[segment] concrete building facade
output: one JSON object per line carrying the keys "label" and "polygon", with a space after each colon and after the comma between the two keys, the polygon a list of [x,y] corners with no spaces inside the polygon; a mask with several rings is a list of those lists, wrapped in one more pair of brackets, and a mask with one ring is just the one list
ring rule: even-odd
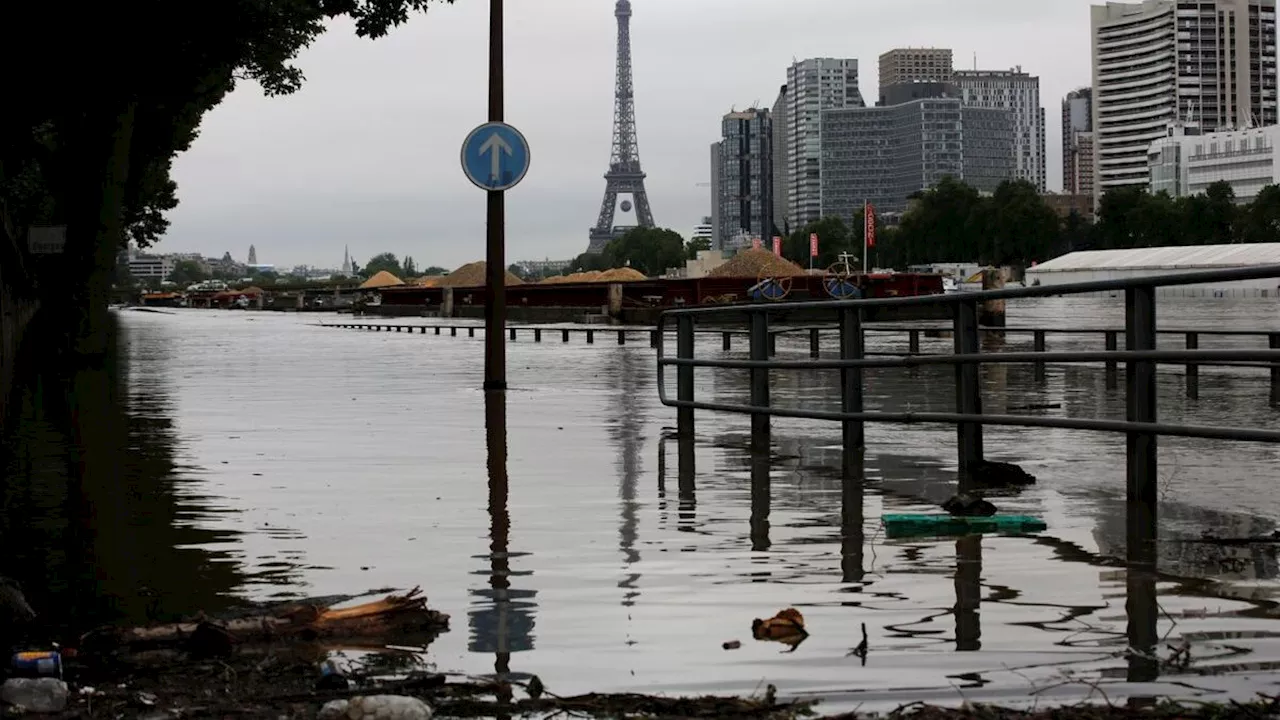
{"label": "concrete building facade", "polygon": [[895,104],[886,100],[885,93],[886,88],[893,85],[916,83],[947,83],[952,81],[954,71],[952,50],[941,48],[897,48],[882,54],[879,58],[879,106]]}
{"label": "concrete building facade", "polygon": [[787,143],[787,135],[789,127],[788,86],[782,85],[772,108],[773,140],[773,156],[772,160],[774,176],[774,204],[773,213],[775,225],[783,232],[788,232],[791,225],[789,200],[787,190],[787,175],[790,164],[789,147]]}
{"label": "concrete building facade", "polygon": [[797,62],[788,68],[787,80],[786,181],[788,220],[793,231],[821,218],[822,203],[820,171],[821,163],[821,128],[823,111],[832,109],[861,108],[866,106],[859,88],[857,59],[813,58]]}
{"label": "concrete building facade", "polygon": [[1046,189],[1046,150],[1045,113],[1041,103],[1039,78],[1022,71],[1021,66],[1007,71],[975,70],[963,70],[954,72],[954,82],[960,89],[965,104],[971,107],[1004,110],[1012,114],[1015,126],[1015,144],[1016,178],[1031,182],[1042,194]]}
{"label": "concrete building facade", "polygon": [[720,142],[719,205],[719,234],[716,249],[724,249],[740,230],[761,238],[772,236],[774,199],[772,157],[773,128],[769,109],[753,108],[726,114],[722,121],[722,138]]}
{"label": "concrete building facade", "polygon": [[721,146],[719,141],[711,144],[710,160],[711,164],[710,201],[712,214],[711,219],[713,243],[713,248],[718,248],[721,235],[721,209],[720,205],[721,185],[721,174],[722,170],[721,161]]}
{"label": "concrete building facade", "polygon": [[882,215],[906,211],[911,194],[930,188],[947,175],[960,179],[987,193],[1015,174],[1015,120],[1009,111],[965,106],[959,98],[941,97],[882,107],[823,111],[822,177],[823,193],[822,215],[836,215],[849,223],[862,208],[864,201],[870,200]]}
{"label": "concrete building facade", "polygon": [[1148,151],[1149,191],[1153,193],[1166,192],[1175,198],[1203,194],[1209,186],[1217,182],[1230,183],[1238,203],[1251,202],[1261,189],[1269,185],[1280,184],[1280,171],[1276,159],[1276,149],[1280,141],[1280,126],[1275,125],[1259,128],[1201,133],[1195,127],[1177,123],[1170,127],[1165,137],[1152,143]]}
{"label": "concrete building facade", "polygon": [[1094,182],[1092,88],[1081,88],[1068,93],[1062,103],[1062,147],[1063,193],[1073,195],[1092,195]]}
{"label": "concrete building facade", "polygon": [[1277,123],[1276,0],[1145,0],[1140,3],[1109,3],[1091,8],[1093,115],[1096,167],[1095,198],[1113,188],[1149,185],[1150,176],[1147,152],[1151,143],[1165,137],[1169,124],[1184,119],[1207,130],[1272,125]]}

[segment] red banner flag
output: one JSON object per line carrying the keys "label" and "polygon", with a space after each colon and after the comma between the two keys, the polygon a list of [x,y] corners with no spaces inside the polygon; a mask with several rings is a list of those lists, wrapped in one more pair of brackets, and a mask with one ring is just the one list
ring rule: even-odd
{"label": "red banner flag", "polygon": [[773,246],[773,251],[775,255],[781,256],[782,252],[781,245],[781,237],[775,235],[772,240]]}
{"label": "red banner flag", "polygon": [[819,235],[813,232],[810,236],[810,257],[817,257],[819,253]]}
{"label": "red banner flag", "polygon": [[867,201],[864,206],[865,238],[867,248],[875,248],[876,223],[875,208]]}

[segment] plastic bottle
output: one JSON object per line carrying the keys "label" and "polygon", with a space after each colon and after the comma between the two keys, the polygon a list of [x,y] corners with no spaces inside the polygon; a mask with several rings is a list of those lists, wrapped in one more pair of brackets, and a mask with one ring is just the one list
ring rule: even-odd
{"label": "plastic bottle", "polygon": [[16,678],[7,680],[0,687],[0,701],[12,705],[21,707],[28,711],[39,713],[56,713],[64,710],[68,700],[68,689],[66,683],[59,679],[46,677],[44,678]]}

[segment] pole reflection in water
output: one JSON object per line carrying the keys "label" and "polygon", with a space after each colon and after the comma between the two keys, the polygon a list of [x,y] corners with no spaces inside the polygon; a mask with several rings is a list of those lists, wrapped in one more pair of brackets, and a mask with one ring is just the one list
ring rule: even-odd
{"label": "pole reflection in water", "polygon": [[1158,621],[1156,519],[1154,507],[1145,512],[1128,512],[1129,524],[1142,523],[1143,527],[1131,527],[1128,534],[1130,546],[1127,550],[1126,595],[1127,635],[1129,645],[1128,678],[1129,682],[1152,682],[1159,678],[1159,662],[1156,651],[1159,640],[1157,626]]}
{"label": "pole reflection in water", "polygon": [[753,551],[762,552],[769,550],[771,546],[770,535],[771,490],[770,469],[770,455],[768,449],[758,450],[754,448],[751,452],[751,497],[750,538]]}
{"label": "pole reflection in water", "polygon": [[679,433],[677,438],[678,446],[678,508],[679,519],[678,530],[692,533],[695,529],[697,516],[696,511],[696,498],[694,436],[690,433]]}
{"label": "pole reflection in water", "polygon": [[846,583],[861,583],[864,577],[864,497],[865,459],[863,451],[848,450],[843,453],[842,461],[844,469],[842,482],[841,545],[841,563],[842,581]]}
{"label": "pole reflection in water", "polygon": [[982,561],[982,535],[971,535],[960,538],[956,541],[956,551],[957,563],[955,578],[956,605],[954,609],[956,629],[956,651],[977,651],[981,649],[981,631],[980,612]]}
{"label": "pole reflection in water", "polygon": [[[507,467],[506,397],[503,391],[487,391],[485,396],[486,441],[489,482],[490,545],[488,574],[490,587],[471,591],[476,608],[469,612],[471,635],[469,650],[476,653],[493,653],[495,657],[494,671],[498,679],[509,679],[511,653],[532,650],[536,591],[511,588],[512,577],[530,576],[532,572],[514,572],[511,568],[511,558],[520,556],[509,551],[510,518],[508,509],[509,487]],[[500,701],[510,701],[508,686],[507,697],[499,697]]]}

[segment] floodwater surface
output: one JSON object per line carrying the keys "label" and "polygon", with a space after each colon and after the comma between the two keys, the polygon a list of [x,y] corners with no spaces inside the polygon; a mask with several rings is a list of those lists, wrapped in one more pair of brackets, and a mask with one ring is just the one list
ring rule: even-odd
{"label": "floodwater surface", "polygon": [[[25,416],[7,454],[1,570],[21,578],[34,599],[72,628],[107,621],[133,622],[225,607],[237,598],[276,599],[423,586],[433,607],[452,614],[452,629],[432,644],[426,657],[442,671],[537,673],[552,692],[752,693],[771,683],[784,695],[822,696],[825,709],[880,709],[914,701],[1035,703],[1094,695],[1170,694],[1217,699],[1277,691],[1270,669],[1280,662],[1276,553],[1271,545],[1223,548],[1194,541],[1204,532],[1236,537],[1270,534],[1280,516],[1274,446],[1171,439],[1161,440],[1159,578],[1126,577],[1123,436],[1049,429],[987,428],[987,457],[1020,463],[1040,481],[1020,494],[992,498],[1004,511],[1039,515],[1050,528],[1036,536],[889,540],[880,523],[882,513],[932,511],[955,490],[955,430],[949,427],[868,425],[863,483],[842,482],[838,424],[776,419],[769,458],[748,451],[749,417],[698,413],[695,442],[682,460],[673,410],[659,404],[653,350],[645,343],[526,341],[508,344],[510,391],[498,413],[505,414],[506,483],[490,481],[481,338],[338,330],[333,315],[180,310],[164,313],[121,312],[118,363],[61,385],[44,379],[25,388]],[[1050,366],[1043,381],[1027,366],[984,368],[984,410],[1123,418],[1123,390],[1107,390],[1102,367]],[[1203,368],[1198,400],[1186,399],[1181,367],[1160,374],[1160,420],[1255,427],[1280,427],[1263,371]],[[954,410],[950,368],[867,371],[868,408]],[[1161,327],[1280,330],[1274,301],[1161,300]],[[1117,300],[1049,300],[1010,306],[1010,326],[1122,327]],[[839,373],[773,373],[772,392],[777,405],[837,409]],[[1135,617],[1157,617],[1161,659],[1183,641],[1192,645],[1189,667],[1165,667],[1128,652],[1126,603]],[[811,636],[796,648],[751,639],[751,621],[791,605],[803,611]],[[697,371],[698,399],[746,402],[745,371]],[[1049,349],[1101,347],[1102,337],[1050,337]],[[874,334],[869,350],[907,349],[905,336]],[[780,341],[780,356],[806,356],[807,337]],[[699,355],[721,356],[718,334],[699,340]],[[1030,349],[1030,337],[1010,334],[1003,349]],[[949,339],[925,339],[923,350],[950,351]],[[866,625],[866,662],[854,653]],[[1202,349],[1244,343],[1203,339]]]}

